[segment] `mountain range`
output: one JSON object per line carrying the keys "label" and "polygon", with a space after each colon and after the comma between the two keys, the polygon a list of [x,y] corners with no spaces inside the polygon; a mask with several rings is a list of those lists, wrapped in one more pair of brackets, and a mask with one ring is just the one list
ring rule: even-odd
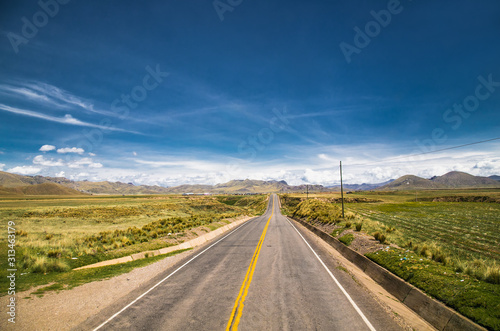
{"label": "mountain range", "polygon": [[377,190],[405,190],[428,189],[442,189],[465,188],[500,188],[500,181],[493,179],[499,176],[492,176],[493,178],[488,177],[474,176],[463,172],[453,171],[441,176],[435,176],[429,179],[422,178],[417,176],[409,175],[405,175],[385,185],[378,187]]}
{"label": "mountain range", "polygon": [[[0,195],[71,195],[94,194],[129,195],[152,194],[180,194],[187,193],[200,194],[207,193],[216,194],[220,193],[241,194],[250,194],[274,192],[312,192],[339,191],[341,186],[327,187],[320,185],[308,185],[290,186],[285,181],[242,180],[232,180],[226,183],[214,185],[184,185],[172,187],[168,187],[141,185],[135,185],[131,183],[112,182],[106,181],[99,182],[83,181],[74,181],[61,177],[25,176],[0,171]],[[437,176],[427,179],[412,175],[403,176],[397,179],[377,184],[344,184],[344,190],[407,190],[430,189],[473,188],[500,188],[500,176],[482,177],[454,171],[441,176]]]}

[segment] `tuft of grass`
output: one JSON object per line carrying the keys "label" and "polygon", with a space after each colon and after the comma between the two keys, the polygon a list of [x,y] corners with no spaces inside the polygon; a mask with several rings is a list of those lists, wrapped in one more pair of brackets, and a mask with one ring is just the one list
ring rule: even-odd
{"label": "tuft of grass", "polygon": [[389,226],[385,228],[385,230],[387,233],[391,233],[395,231],[396,229],[393,227]]}
{"label": "tuft of grass", "polygon": [[345,229],[343,228],[337,228],[335,229],[331,232],[331,236],[334,237],[336,237],[342,233]]}
{"label": "tuft of grass", "polygon": [[70,268],[66,263],[60,260],[48,258],[44,256],[39,256],[34,259],[32,264],[28,270],[34,273],[44,273],[42,274],[53,272],[61,272],[68,271]]}
{"label": "tuft of grass", "polygon": [[29,234],[26,231],[22,230],[16,230],[15,233],[16,236],[21,237],[25,237]]}
{"label": "tuft of grass", "polygon": [[347,246],[349,246],[352,242],[354,239],[354,235],[350,233],[339,238],[339,242],[340,241]]}
{"label": "tuft of grass", "polygon": [[375,232],[373,236],[374,236],[374,238],[382,244],[384,244],[386,241],[386,236],[383,234],[379,232]]}
{"label": "tuft of grass", "polygon": [[361,231],[363,224],[361,223],[356,223],[355,226],[356,231],[359,232]]}

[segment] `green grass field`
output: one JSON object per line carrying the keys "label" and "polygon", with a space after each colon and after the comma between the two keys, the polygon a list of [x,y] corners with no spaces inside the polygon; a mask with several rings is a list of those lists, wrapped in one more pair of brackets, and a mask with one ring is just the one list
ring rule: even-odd
{"label": "green grass field", "polygon": [[239,197],[235,199],[225,196],[187,196],[170,195],[168,196],[90,196],[68,197],[0,197],[0,215],[5,235],[0,238],[0,254],[1,268],[0,275],[1,295],[6,295],[7,281],[6,275],[9,249],[7,240],[8,224],[15,230],[15,256],[18,279],[16,283],[24,289],[58,278],[53,275],[67,273],[74,268],[143,251],[158,249],[172,245],[172,238],[181,243],[183,238],[190,229],[202,226],[209,231],[226,224],[223,220],[244,215],[256,215],[264,212],[266,205],[266,196]]}
{"label": "green grass field", "polygon": [[[384,236],[387,243],[394,243],[402,249],[392,249],[376,253],[369,253],[368,257],[461,313],[491,330],[500,330],[500,204],[492,201],[499,201],[500,189],[486,189],[484,190],[447,190],[400,192],[355,192],[345,195],[346,220],[339,217],[340,205],[339,201],[340,193],[329,193],[309,194],[309,199],[316,199],[316,202],[298,203],[306,199],[304,194],[293,194],[282,197],[283,211],[311,221],[314,220],[327,223],[360,225],[361,231],[371,235]],[[347,245],[349,238],[342,238]]]}

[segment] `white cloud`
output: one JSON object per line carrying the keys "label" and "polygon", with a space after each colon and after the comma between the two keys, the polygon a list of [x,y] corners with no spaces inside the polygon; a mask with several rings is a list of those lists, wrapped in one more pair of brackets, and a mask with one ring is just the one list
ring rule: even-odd
{"label": "white cloud", "polygon": [[85,149],[73,147],[71,148],[67,147],[69,148],[63,148],[57,149],[57,153],[63,154],[70,153],[82,154],[86,151],[83,150]]}
{"label": "white cloud", "polygon": [[133,155],[136,156],[137,156],[137,154],[134,150],[133,152]]}
{"label": "white cloud", "polygon": [[89,152],[88,155],[94,157],[92,156],[96,156],[96,154],[94,153]]}
{"label": "white cloud", "polygon": [[52,145],[43,145],[39,150],[39,151],[46,152],[51,151],[56,149],[56,147]]}
{"label": "white cloud", "polygon": [[83,166],[87,166],[90,168],[94,168],[96,169],[101,168],[104,166],[100,163],[98,163],[94,162],[91,158],[81,158],[81,159],[68,163],[68,167],[71,168],[82,168]]}
{"label": "white cloud", "polygon": [[13,113],[25,116],[37,118],[53,122],[64,124],[80,126],[97,128],[103,130],[115,131],[132,133],[137,134],[141,134],[141,133],[134,131],[117,128],[113,126],[108,126],[98,125],[82,121],[75,118],[72,115],[68,114],[61,118],[29,110],[12,107],[4,104],[0,104],[0,110],[2,110]]}
{"label": "white cloud", "polygon": [[8,172],[15,173],[23,175],[32,175],[40,172],[42,169],[37,167],[31,166],[18,166],[7,170]]}
{"label": "white cloud", "polygon": [[55,173],[55,177],[64,177],[65,176],[65,172],[63,171],[60,172],[56,174]]}
{"label": "white cloud", "polygon": [[4,171],[3,170],[6,165],[2,163],[0,163],[0,171]]}
{"label": "white cloud", "polygon": [[45,166],[50,166],[48,167],[55,166],[64,166],[64,163],[62,159],[55,161],[51,158],[50,160],[46,159],[45,159],[43,155],[38,155],[33,159],[33,163],[38,165]]}

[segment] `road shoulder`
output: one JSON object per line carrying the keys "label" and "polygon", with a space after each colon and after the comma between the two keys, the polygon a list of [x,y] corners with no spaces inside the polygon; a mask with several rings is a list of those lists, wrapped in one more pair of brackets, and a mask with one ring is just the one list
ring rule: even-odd
{"label": "road shoulder", "polygon": [[325,253],[339,265],[335,268],[341,270],[349,274],[357,284],[372,296],[388,313],[398,324],[406,330],[415,330],[424,331],[437,330],[383,288],[356,266],[345,258],[336,250],[306,228],[302,225],[294,220],[290,219],[311,244],[315,246]]}

